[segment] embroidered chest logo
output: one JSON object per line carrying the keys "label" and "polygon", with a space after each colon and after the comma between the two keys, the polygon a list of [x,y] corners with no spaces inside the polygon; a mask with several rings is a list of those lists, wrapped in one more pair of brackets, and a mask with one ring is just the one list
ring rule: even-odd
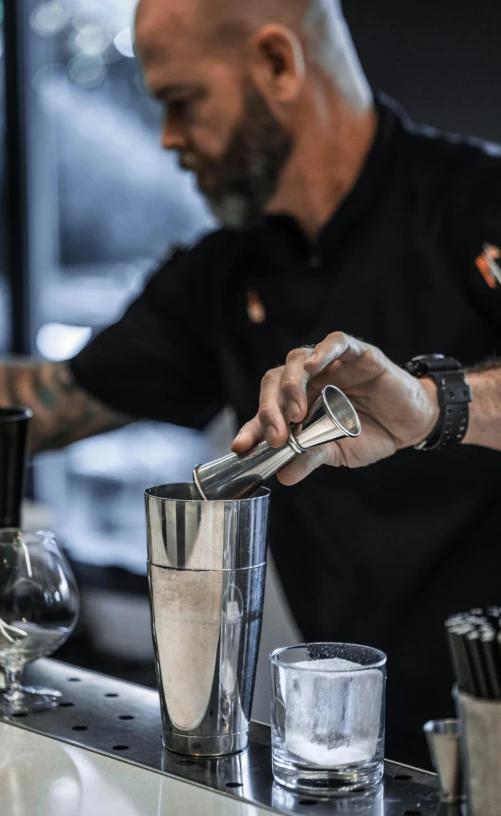
{"label": "embroidered chest logo", "polygon": [[247,290],[247,314],[250,322],[257,324],[263,324],[266,320],[266,312],[263,304],[256,290],[251,288]]}
{"label": "embroidered chest logo", "polygon": [[481,254],[476,258],[475,263],[477,267],[489,288],[494,289],[501,285],[501,249],[496,246],[487,243],[483,245]]}

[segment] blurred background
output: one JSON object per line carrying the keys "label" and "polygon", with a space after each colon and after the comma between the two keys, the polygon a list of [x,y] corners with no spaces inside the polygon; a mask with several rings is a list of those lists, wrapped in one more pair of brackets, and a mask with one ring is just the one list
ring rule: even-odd
{"label": "blurred background", "polygon": [[[189,244],[216,226],[197,193],[190,175],[179,171],[175,158],[162,152],[159,145],[160,109],[145,95],[132,47],[131,26],[136,0],[7,0],[0,4],[0,141],[0,189],[0,352],[63,360],[75,354],[95,333],[118,318],[158,263],[178,244]],[[227,410],[203,434],[159,423],[142,423],[73,446],[64,452],[39,456],[31,468],[25,522],[27,527],[52,527],[72,560],[82,593],[83,613],[78,632],[57,657],[140,682],[154,684],[145,566],[143,488],[154,484],[190,479],[193,465],[225,453],[232,437],[233,419]],[[345,12],[370,81],[400,101],[417,121],[501,142],[501,119],[497,91],[501,82],[501,4],[492,0],[409,0],[345,0]],[[298,639],[272,568],[267,587],[265,620],[254,711],[256,719],[268,720],[268,687],[266,655],[271,648]]]}

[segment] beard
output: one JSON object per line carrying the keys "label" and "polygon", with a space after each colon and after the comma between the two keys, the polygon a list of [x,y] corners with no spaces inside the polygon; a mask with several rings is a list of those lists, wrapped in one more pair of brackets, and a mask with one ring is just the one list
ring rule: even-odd
{"label": "beard", "polygon": [[207,191],[201,183],[201,190],[212,212],[225,227],[240,228],[249,221],[262,215],[268,202],[276,191],[282,170],[290,155],[293,144],[292,136],[277,120],[258,91],[253,88],[246,92],[243,116],[233,132],[228,147],[220,159],[214,160],[199,156],[197,164],[203,178],[207,174],[213,181]]}

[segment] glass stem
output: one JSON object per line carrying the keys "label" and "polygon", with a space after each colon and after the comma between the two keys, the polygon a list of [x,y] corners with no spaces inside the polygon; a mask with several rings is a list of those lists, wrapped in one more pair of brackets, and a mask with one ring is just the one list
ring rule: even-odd
{"label": "glass stem", "polygon": [[5,678],[5,697],[10,700],[14,700],[22,695],[21,688],[22,669],[10,669],[4,668]]}

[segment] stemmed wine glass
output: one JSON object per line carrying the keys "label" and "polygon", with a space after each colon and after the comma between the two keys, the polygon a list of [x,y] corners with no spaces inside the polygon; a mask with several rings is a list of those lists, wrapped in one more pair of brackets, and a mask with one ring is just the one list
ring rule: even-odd
{"label": "stemmed wine glass", "polygon": [[28,713],[34,710],[48,709],[57,706],[62,693],[52,689],[26,688],[21,685],[21,675],[25,665],[41,657],[50,655],[64,643],[74,629],[78,617],[79,605],[78,589],[71,569],[51,532],[41,531],[34,533],[13,529],[0,529],[0,665],[5,671],[5,690],[0,695],[0,715]]}

